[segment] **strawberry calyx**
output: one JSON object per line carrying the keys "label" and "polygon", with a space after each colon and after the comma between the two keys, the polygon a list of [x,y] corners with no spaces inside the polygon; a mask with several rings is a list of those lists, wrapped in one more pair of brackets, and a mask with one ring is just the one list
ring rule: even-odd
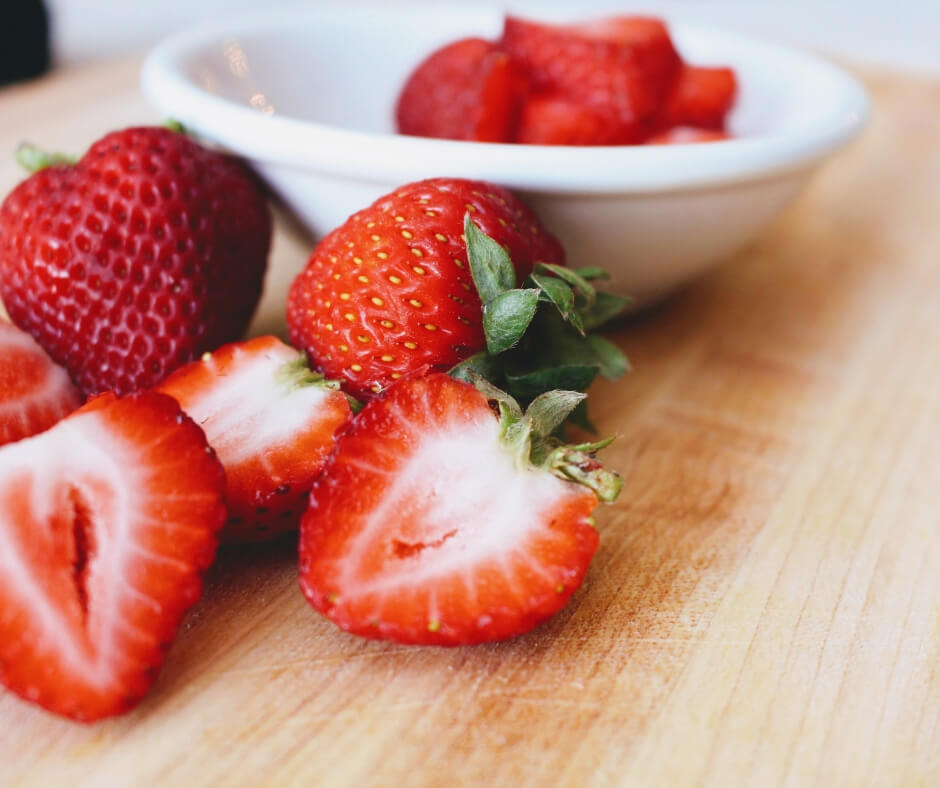
{"label": "strawberry calyx", "polygon": [[556,433],[573,411],[586,401],[586,394],[577,391],[555,390],[542,393],[532,401],[524,411],[514,398],[476,373],[471,373],[471,383],[491,402],[496,403],[500,414],[501,443],[513,457],[518,468],[530,468],[549,472],[561,479],[586,486],[594,492],[599,500],[608,503],[615,501],[622,487],[622,479],[616,472],[608,470],[596,459],[596,453],[612,443],[613,438],[575,445],[565,443],[556,437]]}
{"label": "strawberry calyx", "polygon": [[[318,387],[329,391],[339,390],[342,382],[327,377],[311,368],[307,354],[302,351],[296,358],[286,362],[275,373],[276,382],[285,388],[287,392],[306,387]],[[364,405],[351,395],[345,394],[350,406],[354,413],[360,410]]]}
{"label": "strawberry calyx", "polygon": [[[591,282],[610,278],[605,270],[593,266],[574,270],[555,264],[537,263],[521,285],[516,287],[515,268],[506,250],[475,225],[468,211],[464,221],[467,255],[473,280],[483,306],[483,324],[486,348],[449,370],[452,376],[472,383],[474,376],[482,377],[525,404],[531,403],[543,393],[559,390],[585,391],[598,375],[616,380],[629,370],[629,363],[619,348],[593,331],[621,315],[631,300],[597,289]],[[590,430],[595,430],[587,416],[584,398],[568,414],[572,422]]]}
{"label": "strawberry calyx", "polygon": [[52,166],[73,166],[79,161],[77,157],[57,152],[47,152],[27,142],[22,142],[17,147],[15,153],[15,160],[21,167],[31,174]]}

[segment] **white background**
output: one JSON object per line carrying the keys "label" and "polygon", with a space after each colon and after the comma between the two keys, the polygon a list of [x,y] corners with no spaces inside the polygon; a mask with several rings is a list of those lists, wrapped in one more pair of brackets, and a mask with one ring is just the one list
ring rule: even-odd
{"label": "white background", "polygon": [[[560,7],[575,8],[589,16],[593,10],[680,13],[687,19],[747,31],[765,38],[809,47],[851,59],[872,61],[904,68],[940,74],[940,0],[665,0],[657,3],[640,0],[602,0],[523,2],[492,0],[486,4],[525,10],[537,18],[539,8]],[[276,14],[279,8],[294,6],[327,6],[336,0],[46,0],[53,17],[53,40],[57,63],[67,65],[123,52],[140,51],[162,37],[193,22],[253,10]],[[440,0],[417,0],[428,7],[428,13],[443,4]],[[368,13],[368,0],[353,3]],[[387,5],[395,0],[372,0]],[[482,0],[463,0],[466,4]]]}

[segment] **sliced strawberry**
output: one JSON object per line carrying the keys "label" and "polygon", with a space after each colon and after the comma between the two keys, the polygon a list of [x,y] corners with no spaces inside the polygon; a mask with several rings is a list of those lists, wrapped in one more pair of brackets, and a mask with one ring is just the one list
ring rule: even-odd
{"label": "sliced strawberry", "polygon": [[528,77],[535,91],[560,94],[620,126],[617,143],[639,143],[645,137],[663,98],[669,92],[681,62],[661,24],[661,36],[651,36],[649,31],[658,25],[651,20],[638,21],[629,17],[580,25],[558,26],[540,24],[507,16],[501,44]]}
{"label": "sliced strawberry", "polygon": [[398,101],[396,115],[399,131],[404,134],[429,137],[492,142],[512,142],[520,99],[525,88],[520,75],[508,56],[494,44],[479,38],[467,38],[452,43],[434,52],[416,68],[407,81]]}
{"label": "sliced strawberry", "polygon": [[724,131],[683,126],[669,129],[651,137],[647,140],[647,144],[654,145],[666,145],[687,144],[724,141],[732,139],[732,136]]}
{"label": "sliced strawberry", "polygon": [[657,18],[640,16],[618,16],[567,26],[570,32],[583,37],[617,43],[630,49],[650,88],[659,99],[669,93],[681,69],[681,59],[672,41],[667,27],[663,21]]}
{"label": "sliced strawberry", "polygon": [[240,343],[230,344],[176,371],[158,389],[174,397],[185,411],[202,427],[225,468],[227,477],[226,498],[230,517],[222,537],[236,542],[274,537],[296,528],[306,504],[307,495],[334,444],[334,433],[352,417],[348,398],[338,390],[339,385],[310,370],[305,356],[271,335]]}
{"label": "sliced strawberry", "polygon": [[598,114],[584,106],[558,95],[544,94],[530,97],[524,104],[515,141],[524,144],[559,145],[617,145],[622,137],[620,124],[607,116]]}
{"label": "sliced strawberry", "polygon": [[214,558],[217,531],[225,520],[223,471],[201,432],[170,397],[146,391],[120,400],[106,393],[43,433],[0,449],[0,680],[12,691],[56,713],[87,721],[124,712],[133,706],[150,688],[185,611],[199,598],[201,575]]}
{"label": "sliced strawberry", "polygon": [[[503,420],[496,420],[485,395],[472,386],[440,373],[405,379],[369,403],[340,438],[337,449],[315,486],[300,531],[300,577],[302,590],[312,605],[342,628],[356,634],[406,643],[455,645],[505,639],[527,631],[562,608],[581,583],[599,541],[590,516],[599,499],[593,490],[565,480],[599,474],[597,463],[588,454],[546,442],[542,436],[557,427],[556,419],[534,418],[537,400],[524,417],[499,391]],[[584,395],[553,391],[567,400],[567,406],[554,412],[562,419]],[[596,488],[609,500],[617,494],[610,475]],[[530,455],[543,454],[537,465],[530,463]]]}
{"label": "sliced strawberry", "polygon": [[45,430],[81,405],[82,397],[64,370],[56,365],[30,335],[5,322],[0,321],[0,445],[19,440]]}
{"label": "sliced strawberry", "polygon": [[734,104],[737,93],[737,80],[733,69],[722,67],[701,67],[685,65],[661,114],[661,126],[666,129],[675,126],[691,126],[705,129],[724,130],[726,119]]}

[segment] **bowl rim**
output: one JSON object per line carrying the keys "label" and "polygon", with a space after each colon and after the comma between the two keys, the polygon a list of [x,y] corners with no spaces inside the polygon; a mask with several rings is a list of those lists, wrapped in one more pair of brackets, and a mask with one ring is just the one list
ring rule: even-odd
{"label": "bowl rim", "polygon": [[[190,79],[182,65],[186,60],[239,35],[292,30],[306,22],[322,27],[326,20],[362,12],[363,6],[354,3],[338,8],[293,8],[276,15],[254,12],[199,24],[166,38],[148,53],[141,70],[141,91],[150,102],[188,128],[236,154],[266,165],[285,166],[366,181],[406,182],[441,174],[497,181],[514,189],[554,193],[611,193],[626,194],[681,191],[766,179],[810,168],[854,138],[866,124],[871,107],[866,91],[854,77],[816,55],[734,32],[683,22],[679,14],[660,15],[677,31],[714,38],[720,45],[761,51],[765,56],[811,70],[831,83],[842,96],[841,106],[806,127],[785,132],[702,144],[671,146],[554,146],[454,141],[348,129],[275,113],[267,114],[206,90]],[[498,7],[440,6],[434,14],[462,14],[469,19],[484,13],[507,13]],[[427,5],[397,4],[394,9],[368,5],[369,14],[427,12]],[[585,8],[573,13],[554,9],[539,16],[551,20],[590,16]]]}

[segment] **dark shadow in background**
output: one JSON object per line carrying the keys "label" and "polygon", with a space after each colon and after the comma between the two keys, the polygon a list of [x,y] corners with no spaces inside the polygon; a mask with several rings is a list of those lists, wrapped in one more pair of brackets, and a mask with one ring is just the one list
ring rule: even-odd
{"label": "dark shadow in background", "polygon": [[32,78],[40,75],[47,70],[50,64],[49,17],[42,0],[8,0],[2,12],[3,20],[0,24],[0,86]]}

